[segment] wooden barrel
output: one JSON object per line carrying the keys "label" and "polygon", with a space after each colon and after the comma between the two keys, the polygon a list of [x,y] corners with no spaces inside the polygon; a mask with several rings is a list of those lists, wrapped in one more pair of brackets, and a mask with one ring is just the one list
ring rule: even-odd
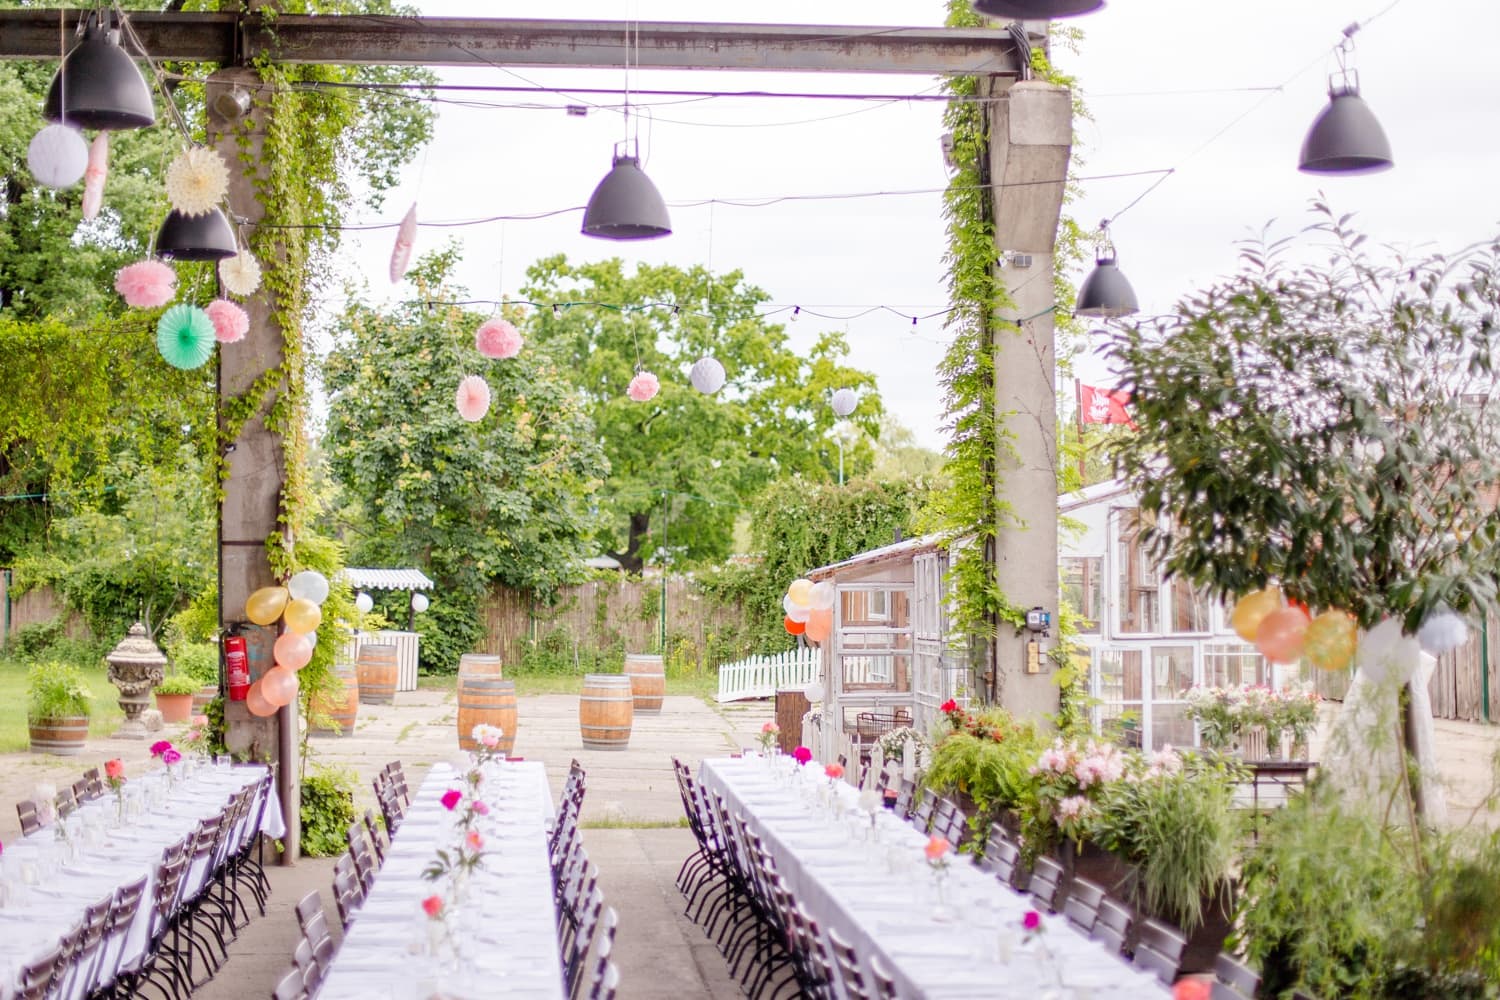
{"label": "wooden barrel", "polygon": [[31,751],[66,756],[76,756],[83,752],[88,732],[89,721],[87,717],[72,717],[59,719],[42,719],[29,725]]}
{"label": "wooden barrel", "polygon": [[518,721],[517,705],[514,682],[490,675],[460,673],[458,680],[458,702],[457,729],[459,745],[462,750],[474,750],[478,746],[470,734],[477,724],[497,725],[502,731],[499,749],[508,755],[513,751]]}
{"label": "wooden barrel", "polygon": [[665,682],[663,662],[661,655],[631,653],[625,656],[623,673],[629,677],[634,701],[634,712],[657,714],[661,711],[665,690]]}
{"label": "wooden barrel", "polygon": [[356,663],[358,698],[361,704],[393,705],[397,682],[398,669],[397,662],[397,647],[393,644],[366,643],[360,646]]}
{"label": "wooden barrel", "polygon": [[586,674],[578,706],[583,746],[587,749],[604,750],[625,750],[628,745],[633,717],[633,698],[630,678],[623,675]]}
{"label": "wooden barrel", "polygon": [[458,671],[460,677],[467,675],[477,675],[492,676],[498,678],[502,676],[502,665],[500,656],[495,654],[477,653],[470,652],[460,656]]}
{"label": "wooden barrel", "polygon": [[339,692],[320,696],[312,700],[313,717],[326,716],[332,727],[313,725],[312,732],[325,734],[336,733],[347,735],[353,732],[357,716],[360,694],[357,668],[353,663],[340,659],[335,661],[334,672],[343,684]]}

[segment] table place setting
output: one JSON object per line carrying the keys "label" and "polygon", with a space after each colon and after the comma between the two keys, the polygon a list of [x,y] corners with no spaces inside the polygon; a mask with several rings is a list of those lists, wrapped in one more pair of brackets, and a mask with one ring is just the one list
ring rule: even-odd
{"label": "table place setting", "polygon": [[961,1000],[971,997],[1025,1000],[1127,1000],[1171,995],[1152,974],[1136,969],[1069,925],[1063,917],[1036,913],[1029,898],[1015,892],[952,850],[946,838],[929,837],[884,807],[882,796],[844,783],[841,768],[786,756],[705,759],[700,774],[704,787],[718,793],[762,840],[794,895],[823,929],[836,929],[866,961],[873,955],[895,977],[900,995]]}

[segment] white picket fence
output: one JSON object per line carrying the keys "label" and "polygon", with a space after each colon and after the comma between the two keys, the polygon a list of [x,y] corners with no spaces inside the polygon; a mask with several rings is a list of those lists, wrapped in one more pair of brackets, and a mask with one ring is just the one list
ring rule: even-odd
{"label": "white picket fence", "polygon": [[753,656],[734,663],[721,665],[718,671],[718,702],[725,702],[774,696],[778,689],[805,686],[821,678],[821,665],[818,649],[802,648],[770,656]]}

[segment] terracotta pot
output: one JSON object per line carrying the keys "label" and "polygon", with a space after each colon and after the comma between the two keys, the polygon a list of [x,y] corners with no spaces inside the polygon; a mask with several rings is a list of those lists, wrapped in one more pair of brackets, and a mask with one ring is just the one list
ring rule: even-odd
{"label": "terracotta pot", "polygon": [[191,694],[168,694],[156,693],[154,697],[157,710],[161,713],[163,723],[178,724],[188,722],[192,714],[195,695]]}

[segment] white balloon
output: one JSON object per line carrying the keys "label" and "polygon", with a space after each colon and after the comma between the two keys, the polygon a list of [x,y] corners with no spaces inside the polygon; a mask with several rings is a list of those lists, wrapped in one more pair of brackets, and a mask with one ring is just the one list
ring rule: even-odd
{"label": "white balloon", "polygon": [[705,357],[695,362],[690,371],[690,381],[697,390],[705,394],[714,394],[725,384],[726,374],[723,365],[713,357]]}
{"label": "white balloon", "polygon": [[362,614],[368,614],[373,608],[373,600],[369,594],[361,591],[357,596],[355,602],[356,609]]}
{"label": "white balloon", "polygon": [[819,703],[823,701],[826,693],[824,686],[821,682],[813,682],[804,687],[804,693],[810,702]]}
{"label": "white balloon", "polygon": [[856,409],[858,402],[857,396],[852,389],[842,388],[834,392],[831,401],[831,407],[836,415],[840,417],[846,417]]}
{"label": "white balloon", "polygon": [[1356,668],[1372,683],[1379,685],[1390,683],[1405,684],[1416,670],[1421,650],[1417,638],[1401,634],[1401,621],[1391,618],[1381,622],[1360,637],[1356,653]]}
{"label": "white balloon", "polygon": [[426,611],[429,606],[429,599],[423,594],[419,592],[413,594],[411,600],[411,606],[413,611],[420,614]]}
{"label": "white balloon", "polygon": [[87,144],[79,131],[61,124],[53,124],[43,128],[32,139],[28,149],[28,166],[35,179],[44,186],[56,189],[71,187],[82,179],[88,166],[89,152]]}
{"label": "white balloon", "polygon": [[834,584],[829,581],[822,581],[814,584],[811,593],[811,607],[820,610],[832,610],[836,597],[836,590]]}
{"label": "white balloon", "polygon": [[315,570],[304,570],[293,575],[288,582],[288,591],[293,598],[307,600],[319,605],[323,604],[329,594],[329,583],[322,573]]}
{"label": "white balloon", "polygon": [[811,608],[798,606],[791,599],[789,595],[784,595],[783,602],[783,607],[788,618],[795,622],[806,622],[810,614]]}
{"label": "white balloon", "polygon": [[1432,656],[1439,657],[1462,646],[1468,639],[1468,627],[1459,615],[1447,608],[1443,608],[1429,616],[1419,629],[1418,637],[1422,650]]}

